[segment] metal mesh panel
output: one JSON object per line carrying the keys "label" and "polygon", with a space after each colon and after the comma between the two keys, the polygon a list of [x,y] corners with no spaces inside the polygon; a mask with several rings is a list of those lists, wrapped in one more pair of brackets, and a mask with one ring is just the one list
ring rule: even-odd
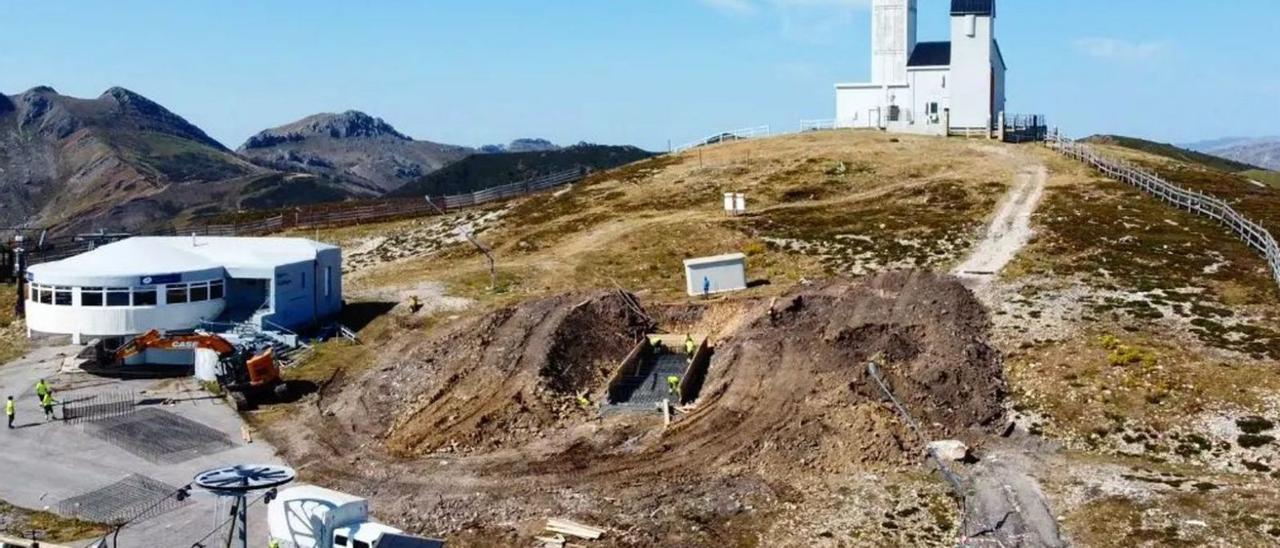
{"label": "metal mesh panel", "polygon": [[118,392],[114,393],[95,394],[90,396],[64,400],[61,406],[63,420],[69,423],[100,419],[130,414],[135,410],[135,395],[131,392]]}
{"label": "metal mesh panel", "polygon": [[157,464],[173,464],[226,450],[235,447],[235,443],[224,433],[195,421],[156,408],[146,408],[130,414],[108,418],[88,423],[86,430],[90,435],[109,442],[133,454]]}
{"label": "metal mesh panel", "polygon": [[133,519],[140,521],[154,517],[189,503],[190,501],[178,501],[174,495],[177,488],[145,476],[135,474],[115,483],[79,496],[66,499],[58,503],[57,510],[58,514],[98,523],[117,524]]}

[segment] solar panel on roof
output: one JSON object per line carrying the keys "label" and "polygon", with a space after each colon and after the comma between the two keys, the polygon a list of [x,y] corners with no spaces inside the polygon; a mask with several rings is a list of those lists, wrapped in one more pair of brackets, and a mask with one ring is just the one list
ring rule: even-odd
{"label": "solar panel on roof", "polygon": [[952,0],[951,11],[951,15],[967,15],[971,14],[978,15],[993,15],[995,10],[995,0]]}

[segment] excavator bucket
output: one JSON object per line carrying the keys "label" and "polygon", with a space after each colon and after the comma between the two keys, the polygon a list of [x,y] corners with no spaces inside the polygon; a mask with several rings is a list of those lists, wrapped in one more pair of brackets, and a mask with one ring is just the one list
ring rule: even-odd
{"label": "excavator bucket", "polygon": [[280,382],[281,378],[279,370],[274,360],[274,349],[269,348],[263,352],[248,359],[245,363],[251,386],[267,386],[274,385]]}

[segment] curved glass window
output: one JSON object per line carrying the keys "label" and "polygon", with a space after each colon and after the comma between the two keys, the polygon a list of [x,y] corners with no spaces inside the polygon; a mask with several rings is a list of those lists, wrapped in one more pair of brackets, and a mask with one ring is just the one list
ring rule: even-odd
{"label": "curved glass window", "polygon": [[130,288],[106,288],[106,298],[107,306],[117,307],[130,306]]}
{"label": "curved glass window", "polygon": [[105,305],[104,293],[104,288],[100,287],[83,287],[81,290],[81,306],[92,307],[100,307]]}
{"label": "curved glass window", "polygon": [[170,284],[166,286],[166,303],[171,304],[179,304],[188,302],[188,284]]}
{"label": "curved glass window", "polygon": [[148,287],[144,288],[134,288],[133,293],[133,306],[153,306],[157,305],[157,291],[155,287]]}

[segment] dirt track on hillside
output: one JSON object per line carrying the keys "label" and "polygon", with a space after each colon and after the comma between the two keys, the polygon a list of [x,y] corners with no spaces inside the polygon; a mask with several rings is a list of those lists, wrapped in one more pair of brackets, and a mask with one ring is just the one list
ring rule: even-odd
{"label": "dirt track on hillside", "polygon": [[[888,382],[933,437],[960,437],[978,444],[982,434],[1003,426],[1004,383],[998,354],[988,344],[986,311],[958,281],[930,273],[885,273],[855,285],[843,282],[798,289],[779,299],[771,316],[767,300],[749,305],[737,329],[718,342],[704,390],[695,408],[664,432],[658,415],[597,418],[573,404],[576,393],[601,396],[608,374],[644,326],[616,291],[565,294],[510,307],[389,351],[384,365],[325,393],[322,400],[269,432],[306,477],[372,497],[378,512],[399,525],[450,536],[451,545],[526,544],[540,518],[565,514],[612,530],[601,545],[722,545],[779,534],[765,532],[774,517],[819,510],[807,506],[808,494],[828,480],[920,462],[920,447],[866,379],[865,360],[880,354]],[[802,545],[803,533],[785,531],[773,542]],[[946,537],[935,523],[931,534]]]}
{"label": "dirt track on hillside", "polygon": [[971,287],[987,283],[1007,265],[1032,238],[1031,217],[1039,203],[1047,184],[1048,172],[1044,165],[1028,165],[1017,174],[1017,181],[1004,198],[989,226],[984,238],[964,261],[953,270],[954,274],[962,279]]}

